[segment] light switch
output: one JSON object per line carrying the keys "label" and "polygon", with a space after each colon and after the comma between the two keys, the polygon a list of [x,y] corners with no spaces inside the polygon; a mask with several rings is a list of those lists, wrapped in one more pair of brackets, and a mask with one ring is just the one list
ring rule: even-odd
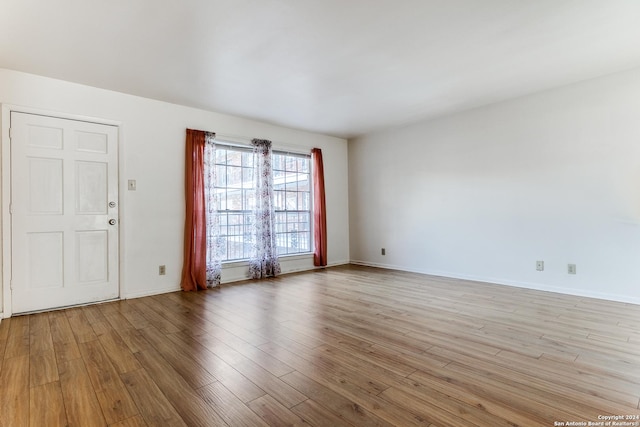
{"label": "light switch", "polygon": [[136,180],[128,180],[128,190],[131,191],[135,191],[136,189]]}

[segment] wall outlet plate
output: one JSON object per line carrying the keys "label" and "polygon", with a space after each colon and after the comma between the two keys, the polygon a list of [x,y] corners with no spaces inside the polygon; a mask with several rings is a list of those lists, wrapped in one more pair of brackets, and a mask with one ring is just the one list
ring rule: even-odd
{"label": "wall outlet plate", "polygon": [[164,265],[160,265],[159,268],[159,275],[166,275],[166,266]]}
{"label": "wall outlet plate", "polygon": [[568,274],[576,274],[576,264],[568,264]]}
{"label": "wall outlet plate", "polygon": [[381,248],[381,255],[384,255],[382,256],[386,255],[386,250],[385,248]]}
{"label": "wall outlet plate", "polygon": [[543,271],[544,269],[544,261],[536,261],[536,270],[539,271]]}

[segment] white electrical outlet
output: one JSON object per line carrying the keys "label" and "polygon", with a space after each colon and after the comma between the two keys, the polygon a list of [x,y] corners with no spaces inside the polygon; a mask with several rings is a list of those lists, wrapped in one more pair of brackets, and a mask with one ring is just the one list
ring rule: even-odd
{"label": "white electrical outlet", "polygon": [[381,248],[381,255],[385,256],[386,254],[386,250],[385,248]]}
{"label": "white electrical outlet", "polygon": [[544,261],[536,261],[536,270],[539,271],[543,271],[544,269]]}
{"label": "white electrical outlet", "polygon": [[131,191],[135,191],[136,189],[137,183],[136,185],[136,180],[128,180],[128,190]]}
{"label": "white electrical outlet", "polygon": [[166,275],[166,266],[164,265],[160,265],[159,268],[159,275]]}
{"label": "white electrical outlet", "polygon": [[568,274],[576,274],[576,265],[574,264],[568,264]]}

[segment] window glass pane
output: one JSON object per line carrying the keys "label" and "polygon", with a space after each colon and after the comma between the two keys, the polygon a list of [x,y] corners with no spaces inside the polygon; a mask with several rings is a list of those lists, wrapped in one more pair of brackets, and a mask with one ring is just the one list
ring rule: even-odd
{"label": "window glass pane", "polygon": [[277,180],[274,176],[274,190],[283,190],[286,188],[285,177],[284,172],[280,172],[282,173],[281,178],[280,176]]}
{"label": "window glass pane", "polygon": [[298,187],[298,191],[310,191],[309,185],[310,183],[309,178],[309,174],[299,174],[297,180]]}
{"label": "window glass pane", "polygon": [[251,152],[243,152],[242,155],[242,165],[245,167],[253,168],[254,165],[253,160],[253,153]]}
{"label": "window glass pane", "polygon": [[249,195],[252,191],[253,190],[242,189],[244,190],[239,190],[241,202],[242,202],[240,209],[241,210],[246,211],[248,208],[248,201]]}
{"label": "window glass pane", "polygon": [[287,223],[292,223],[294,224],[298,222],[298,213],[294,212],[288,212],[286,216]]}
{"label": "window glass pane", "polygon": [[276,244],[278,249],[278,253],[282,255],[282,254],[286,254],[288,253],[288,249],[286,233],[276,234]]}
{"label": "window glass pane", "polygon": [[299,192],[297,193],[298,197],[298,210],[310,210],[310,194],[307,192]]}
{"label": "window glass pane", "polygon": [[284,156],[282,155],[274,154],[273,157],[272,167],[274,171],[283,171],[284,169]]}
{"label": "window glass pane", "polygon": [[253,221],[253,214],[249,212],[245,212],[244,215],[244,223],[246,227],[250,227]]}
{"label": "window glass pane", "polygon": [[238,248],[236,243],[234,239],[230,238],[231,239],[227,241],[228,245],[228,255],[229,259],[239,259]]}
{"label": "window glass pane", "polygon": [[298,158],[297,161],[297,170],[300,172],[309,172],[309,163],[310,163],[308,158]]}
{"label": "window glass pane", "polygon": [[230,210],[238,211],[243,209],[242,190],[229,190],[227,193],[227,209]]}
{"label": "window glass pane", "polygon": [[297,210],[297,193],[295,192],[287,191],[286,194],[286,209],[289,210]]}
{"label": "window glass pane", "polygon": [[275,222],[276,226],[276,233],[279,234],[286,232],[287,228],[287,214],[284,212],[276,212]]}
{"label": "window glass pane", "polygon": [[238,167],[228,166],[227,169],[227,187],[232,188],[242,188],[242,168]]}
{"label": "window glass pane", "polygon": [[245,205],[243,209],[251,211],[255,208],[255,191],[253,190],[245,190]]}
{"label": "window glass pane", "polygon": [[290,245],[293,251],[299,253],[300,249],[304,247],[304,233],[291,233],[290,236]]}
{"label": "window glass pane", "polygon": [[292,174],[288,172],[286,178],[286,189],[289,191],[297,191],[297,183],[295,174]]}
{"label": "window glass pane", "polygon": [[297,171],[296,164],[297,166],[296,157],[286,156],[285,161],[285,170],[288,171]]}
{"label": "window glass pane", "polygon": [[226,153],[227,153],[226,149],[223,149],[216,147],[215,152],[215,162],[219,164],[225,164],[226,162]]}
{"label": "window glass pane", "polygon": [[253,181],[254,177],[253,170],[252,168],[244,167],[242,170],[242,187],[245,188],[253,188]]}
{"label": "window glass pane", "polygon": [[227,244],[226,239],[222,238],[221,237],[220,244],[220,254],[222,258],[222,259],[226,260],[228,257],[227,248]]}
{"label": "window glass pane", "polygon": [[274,185],[284,185],[285,177],[285,171],[277,169],[273,169]]}
{"label": "window glass pane", "polygon": [[242,152],[233,150],[228,150],[227,157],[227,163],[228,165],[241,166],[242,164]]}
{"label": "window glass pane", "polygon": [[310,229],[310,214],[308,213],[300,213],[299,216],[299,230],[302,231],[309,231]]}
{"label": "window glass pane", "polygon": [[305,233],[300,233],[301,241],[301,247],[300,245],[301,252],[307,252],[311,250],[311,246],[310,245],[311,241],[310,234],[309,232]]}
{"label": "window glass pane", "polygon": [[216,188],[225,187],[226,185],[226,167],[223,165],[216,165],[215,176],[214,184]]}
{"label": "window glass pane", "polygon": [[283,191],[276,190],[275,192],[274,190],[274,206],[275,210],[285,210],[286,208],[286,204],[285,200],[286,193]]}
{"label": "window glass pane", "polygon": [[222,211],[226,210],[227,206],[226,192],[222,192],[224,193],[219,193],[217,199],[217,209],[218,211]]}

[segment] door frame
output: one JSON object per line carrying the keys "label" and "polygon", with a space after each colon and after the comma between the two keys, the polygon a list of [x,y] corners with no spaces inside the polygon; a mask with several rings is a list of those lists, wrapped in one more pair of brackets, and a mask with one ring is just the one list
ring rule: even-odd
{"label": "door frame", "polygon": [[12,229],[10,209],[12,176],[11,163],[11,145],[9,132],[12,112],[16,112],[71,120],[88,122],[106,125],[116,126],[118,130],[117,146],[118,150],[117,171],[119,216],[118,241],[118,261],[119,265],[118,286],[118,298],[122,298],[123,290],[123,257],[122,243],[124,236],[123,220],[120,219],[124,216],[125,208],[122,203],[123,194],[122,182],[120,178],[120,167],[123,157],[121,141],[122,137],[122,123],[118,121],[40,109],[9,104],[1,104],[0,127],[0,140],[2,145],[0,155],[1,161],[0,166],[1,220],[0,234],[2,238],[1,280],[0,286],[2,287],[0,310],[0,319],[11,317],[12,313],[12,294],[11,289],[12,267]]}

